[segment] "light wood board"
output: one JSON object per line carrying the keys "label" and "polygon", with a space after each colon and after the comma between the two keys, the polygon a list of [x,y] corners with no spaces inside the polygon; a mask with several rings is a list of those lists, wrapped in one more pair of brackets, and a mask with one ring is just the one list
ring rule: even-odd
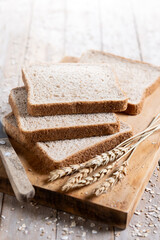
{"label": "light wood board", "polygon": [[[36,200],[45,205],[50,206],[72,213],[90,218],[102,220],[109,224],[116,226],[120,228],[125,228],[128,224],[131,218],[151,175],[157,164],[160,151],[159,144],[160,146],[160,139],[159,132],[157,132],[137,148],[131,159],[128,167],[127,176],[110,191],[108,193],[98,197],[94,197],[90,196],[91,191],[98,183],[76,190],[66,194],[62,193],[60,189],[62,185],[66,180],[66,178],[58,180],[53,183],[47,183],[48,176],[45,169],[41,169],[41,165],[37,159],[33,157],[31,153],[25,151],[21,146],[12,142],[20,158],[26,169],[29,179],[36,188]],[[160,91],[160,87],[151,96],[146,99],[142,113],[136,116],[132,116],[120,114],[121,119],[132,125],[135,133],[144,129],[150,122],[156,114],[160,112],[160,101],[159,97]],[[2,166],[1,165],[0,174],[1,178],[0,185],[0,190],[7,193],[11,193],[10,187]]]}

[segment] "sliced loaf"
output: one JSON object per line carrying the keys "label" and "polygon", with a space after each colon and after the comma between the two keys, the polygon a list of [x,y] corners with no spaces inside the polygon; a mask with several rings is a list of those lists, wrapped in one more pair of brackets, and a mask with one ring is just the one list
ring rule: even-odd
{"label": "sliced loaf", "polygon": [[120,123],[120,131],[112,135],[98,137],[94,137],[79,139],[66,140],[47,142],[42,142],[32,143],[26,140],[21,132],[19,132],[14,115],[11,113],[4,118],[4,123],[7,134],[22,144],[27,148],[34,152],[45,164],[52,169],[55,167],[67,166],[71,164],[81,163],[86,161],[94,157],[98,154],[100,154],[106,151],[110,150],[123,141],[128,138],[132,136],[132,131],[131,127],[127,124],[123,122]]}
{"label": "sliced loaf", "polygon": [[121,89],[125,92],[129,99],[128,102],[128,106],[126,112],[126,113],[135,115],[140,113],[142,109],[143,105],[144,99],[154,91],[160,83],[160,68],[147,63],[132,60],[121,57],[107,53],[102,52],[94,50],[90,50],[83,54],[79,60],[80,63],[103,63],[107,64],[109,68],[114,68],[118,78]]}
{"label": "sliced loaf", "polygon": [[72,63],[68,64],[58,63],[60,64],[44,65],[32,65],[22,69],[22,77],[28,93],[27,109],[29,114],[33,116],[40,116],[66,114],[88,113],[111,112],[124,111],[127,106],[127,98],[117,85],[117,80],[113,70],[104,64],[80,64]]}
{"label": "sliced loaf", "polygon": [[106,135],[107,134],[112,134],[119,131],[119,121],[117,117],[114,113],[86,114],[60,115],[50,116],[36,117],[30,116],[27,112],[27,93],[24,87],[12,89],[9,97],[9,101],[17,121],[18,126],[20,130],[28,140],[36,142],[39,141],[47,141],[67,139],[81,138],[85,137]]}

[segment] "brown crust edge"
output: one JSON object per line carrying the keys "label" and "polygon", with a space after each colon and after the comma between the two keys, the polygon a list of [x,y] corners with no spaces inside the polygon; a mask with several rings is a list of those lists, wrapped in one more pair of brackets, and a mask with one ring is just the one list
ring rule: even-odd
{"label": "brown crust edge", "polygon": [[[142,94],[142,97],[140,102],[136,104],[131,104],[133,103],[128,102],[128,106],[124,113],[126,113],[130,115],[135,115],[140,114],[140,113],[142,110],[145,98],[150,95],[155,91],[158,84],[160,84],[160,76],[157,80],[147,88],[146,88]],[[87,51],[92,51],[100,53],[103,55],[106,55],[115,57],[123,60],[127,60],[129,62],[134,63],[138,63],[150,66],[151,67],[155,68],[159,70],[160,70],[160,67],[154,65],[149,63],[137,60],[133,60],[128,58],[122,57],[121,56],[109,53],[96,50],[91,49]],[[65,62],[70,59],[71,61],[72,57],[65,57],[60,61],[65,61]],[[86,53],[83,53],[79,59],[77,58],[76,60],[74,57],[74,61],[75,61],[79,62],[80,58]]]}
{"label": "brown crust edge", "polygon": [[[30,141],[34,142],[43,141],[52,141],[57,140],[72,139],[88,137],[95,136],[99,136],[113,134],[119,131],[120,127],[120,125],[118,117],[114,113],[116,120],[116,122],[112,123],[100,124],[96,125],[80,126],[67,128],[54,129],[56,128],[48,129],[42,129],[34,131],[27,131],[23,129],[22,128],[19,114],[18,109],[14,100],[14,97],[12,97],[12,89],[11,92],[9,96],[9,102],[16,119],[18,127],[20,131],[25,137],[27,139]],[[17,89],[19,88],[14,88]]]}
{"label": "brown crust edge", "polygon": [[141,101],[137,104],[133,104],[128,102],[128,106],[126,110],[123,112],[130,115],[136,115],[141,113],[142,109],[144,104],[145,98],[152,94],[156,89],[160,83],[160,76],[154,83],[144,90],[144,91],[142,95]]}
{"label": "brown crust edge", "polygon": [[[124,99],[122,100],[102,101],[100,102],[89,101],[91,102],[85,102],[81,101],[72,103],[57,103],[51,104],[53,103],[47,104],[32,104],[30,100],[30,89],[28,81],[25,75],[25,71],[22,67],[22,78],[28,94],[27,101],[27,110],[30,115],[35,116],[59,115],[66,114],[82,114],[92,113],[113,112],[118,112],[125,111],[127,108],[128,99],[124,93]],[[119,86],[117,86],[120,90]]]}
{"label": "brown crust edge", "polygon": [[[56,161],[53,165],[54,168],[58,168],[66,166],[68,166],[71,164],[77,164],[82,163],[94,157],[99,154],[104,153],[102,152],[108,151],[112,149],[125,140],[133,135],[132,130],[117,134],[117,136],[110,136],[110,139],[101,141],[100,142],[95,144],[88,148],[86,148],[75,153],[61,161],[57,162]],[[40,147],[38,148],[37,149],[37,156],[39,156],[40,155],[42,159],[47,159],[53,162],[53,161],[44,150],[44,149]]]}
{"label": "brown crust edge", "polygon": [[[14,131],[10,131],[13,127],[13,126],[4,116],[4,123],[6,131],[8,135],[28,149],[32,151],[43,163],[44,167],[47,163],[47,168],[51,170],[55,168],[58,168],[70,165],[71,164],[76,164],[84,162],[96,156],[97,155],[109,150],[110,150],[126,139],[132,136],[133,135],[131,126],[130,125],[130,130],[128,130],[124,132],[120,132],[115,135],[117,136],[110,136],[110,139],[101,141],[97,143],[92,145],[91,147],[85,148],[82,150],[78,151],[70,156],[59,162],[54,161],[45,151],[42,147],[38,145],[38,143],[33,144],[29,142],[25,141],[23,137],[19,131],[18,127],[14,127],[14,128],[17,132],[16,137]],[[10,115],[12,114],[11,112]]]}

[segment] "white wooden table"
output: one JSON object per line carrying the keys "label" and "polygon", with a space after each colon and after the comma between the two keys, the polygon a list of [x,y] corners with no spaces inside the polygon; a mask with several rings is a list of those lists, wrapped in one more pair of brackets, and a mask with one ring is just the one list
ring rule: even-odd
{"label": "white wooden table", "polygon": [[[145,61],[155,64],[160,65],[160,0],[132,0],[37,0],[0,0],[0,117],[11,110],[8,104],[8,95],[11,88],[22,85],[20,70],[21,65],[36,62],[57,62],[65,55],[80,56],[82,52],[88,49],[98,49],[117,54],[122,56]],[[160,205],[160,172],[156,169],[139,205],[136,213],[133,217],[129,226],[126,230],[122,231],[115,229],[104,224],[92,221],[78,217],[49,208],[31,204],[32,203],[22,204],[18,203],[15,198],[4,194],[0,193],[0,240],[39,239],[94,239],[117,239],[115,240],[126,239],[160,239],[160,208],[157,206]]]}

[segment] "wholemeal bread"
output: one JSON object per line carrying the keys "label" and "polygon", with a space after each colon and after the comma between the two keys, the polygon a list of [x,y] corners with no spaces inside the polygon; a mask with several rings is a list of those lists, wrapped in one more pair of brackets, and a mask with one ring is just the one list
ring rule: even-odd
{"label": "wholemeal bread", "polygon": [[[160,85],[160,68],[143,62],[137,61],[132,60],[121,57],[107,53],[102,52],[93,50],[90,50],[83,54],[79,60],[79,62],[84,63],[103,63],[107,64],[110,68],[114,67],[116,73],[118,78],[121,89],[125,92],[129,99],[128,102],[128,106],[126,111],[125,112],[129,114],[138,114],[141,112],[143,105],[144,99],[153,92],[156,88],[159,83]],[[63,60],[66,61],[66,59]]]}
{"label": "wholemeal bread", "polygon": [[47,166],[51,168],[58,167],[67,166],[71,164],[81,163],[86,161],[94,157],[98,154],[102,153],[113,148],[121,142],[128,138],[132,136],[132,131],[131,127],[127,124],[121,121],[120,127],[120,131],[112,135],[107,136],[93,137],[80,139],[64,140],[48,142],[42,142],[32,143],[26,140],[22,133],[18,129],[14,115],[11,113],[4,118],[4,123],[7,134],[22,144],[27,148],[34,152]]}
{"label": "wholemeal bread", "polygon": [[124,111],[127,106],[127,98],[118,86],[116,76],[113,70],[109,68],[104,64],[78,64],[72,63],[68,64],[58,63],[60,64],[44,65],[32,65],[22,69],[22,77],[28,93],[27,109],[29,114],[33,116],[40,116],[66,114],[70,114],[91,113]]}
{"label": "wholemeal bread", "polygon": [[28,140],[36,142],[39,141],[46,141],[67,139],[80,138],[94,136],[99,136],[108,134],[112,134],[119,131],[119,121],[117,117],[114,113],[84,114],[62,115],[50,116],[36,117],[30,116],[27,112],[27,93],[24,87],[12,89],[9,97],[9,101],[17,121],[18,126],[20,130]]}

